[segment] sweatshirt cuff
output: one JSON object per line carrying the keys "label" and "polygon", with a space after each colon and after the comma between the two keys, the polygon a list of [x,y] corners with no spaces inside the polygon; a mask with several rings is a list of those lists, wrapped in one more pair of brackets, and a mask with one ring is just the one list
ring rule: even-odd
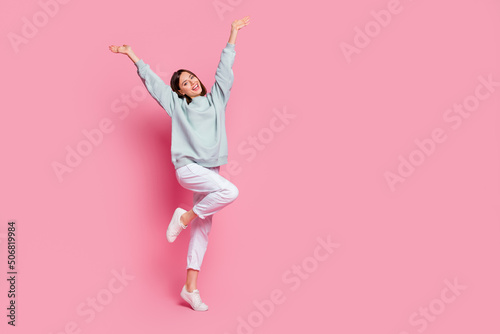
{"label": "sweatshirt cuff", "polygon": [[136,67],[139,68],[140,68],[140,67],[145,65],[144,61],[141,59],[135,63]]}
{"label": "sweatshirt cuff", "polygon": [[235,48],[235,44],[227,43],[226,48],[229,49],[234,50]]}

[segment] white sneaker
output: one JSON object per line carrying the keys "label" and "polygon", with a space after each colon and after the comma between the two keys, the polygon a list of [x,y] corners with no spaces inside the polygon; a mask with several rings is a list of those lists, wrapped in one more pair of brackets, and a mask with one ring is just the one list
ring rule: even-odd
{"label": "white sneaker", "polygon": [[166,235],[168,242],[172,243],[175,240],[182,230],[187,228],[187,225],[182,224],[180,217],[187,211],[181,208],[176,208],[170,223],[169,224],[167,230]]}
{"label": "white sneaker", "polygon": [[204,311],[208,310],[208,306],[204,303],[202,302],[199,291],[200,290],[196,289],[192,292],[188,292],[186,288],[186,285],[184,285],[180,294],[183,299],[188,303],[190,304],[194,311]]}

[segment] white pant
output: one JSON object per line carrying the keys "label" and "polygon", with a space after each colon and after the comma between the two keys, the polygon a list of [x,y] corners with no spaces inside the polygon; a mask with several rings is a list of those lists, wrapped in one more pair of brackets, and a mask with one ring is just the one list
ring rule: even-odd
{"label": "white pant", "polygon": [[235,200],[239,193],[238,188],[228,180],[219,175],[220,166],[214,167],[204,167],[196,163],[191,163],[180,168],[176,169],[176,176],[178,181],[181,186],[194,192],[193,197],[193,210],[197,217],[191,223],[190,232],[191,236],[187,256],[187,269],[191,269],[200,270],[201,264],[208,245],[208,239],[212,223],[212,215],[217,212]]}

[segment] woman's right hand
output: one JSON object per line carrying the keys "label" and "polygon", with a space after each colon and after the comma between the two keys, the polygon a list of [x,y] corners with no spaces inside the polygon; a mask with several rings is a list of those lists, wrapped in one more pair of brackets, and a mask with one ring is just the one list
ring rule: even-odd
{"label": "woman's right hand", "polygon": [[124,45],[120,46],[112,45],[110,46],[109,47],[110,51],[115,52],[113,53],[118,53],[127,54],[132,51],[130,45]]}

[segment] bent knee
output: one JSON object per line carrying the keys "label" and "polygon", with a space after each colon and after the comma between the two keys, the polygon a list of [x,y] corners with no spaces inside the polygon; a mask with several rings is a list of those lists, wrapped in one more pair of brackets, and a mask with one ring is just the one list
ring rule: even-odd
{"label": "bent knee", "polygon": [[237,198],[239,194],[239,190],[238,189],[234,184],[230,183],[229,183],[227,187],[224,190],[224,197],[228,202],[232,202],[233,201]]}

